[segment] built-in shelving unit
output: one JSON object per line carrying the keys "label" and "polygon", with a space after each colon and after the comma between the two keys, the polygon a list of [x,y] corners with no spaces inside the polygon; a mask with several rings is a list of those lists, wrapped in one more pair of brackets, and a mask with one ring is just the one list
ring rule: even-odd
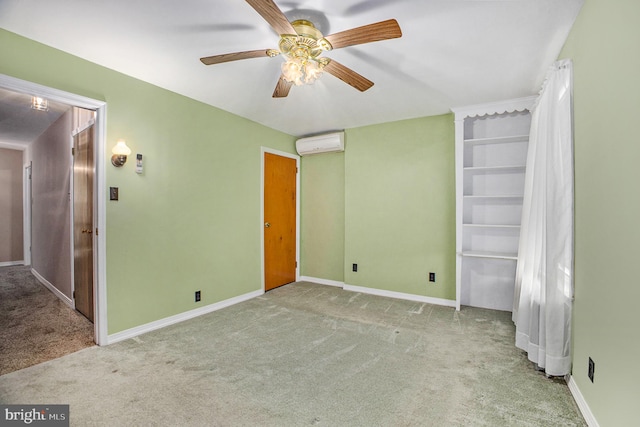
{"label": "built-in shelving unit", "polygon": [[519,240],[530,123],[530,110],[535,97],[454,109],[456,128],[456,154],[457,232],[456,239],[457,261],[457,309],[464,305],[511,311],[512,307],[516,265]]}

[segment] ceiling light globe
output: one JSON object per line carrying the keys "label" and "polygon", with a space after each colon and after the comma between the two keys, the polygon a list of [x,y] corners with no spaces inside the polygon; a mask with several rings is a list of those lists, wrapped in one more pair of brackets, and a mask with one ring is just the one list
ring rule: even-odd
{"label": "ceiling light globe", "polygon": [[321,77],[322,73],[322,69],[317,62],[313,61],[309,61],[305,64],[304,71],[304,75],[305,75],[304,79],[305,83],[310,84],[314,83],[317,79]]}
{"label": "ceiling light globe", "polygon": [[299,85],[296,81],[301,80],[303,73],[302,64],[297,61],[289,59],[282,64],[281,68],[283,76],[285,80]]}

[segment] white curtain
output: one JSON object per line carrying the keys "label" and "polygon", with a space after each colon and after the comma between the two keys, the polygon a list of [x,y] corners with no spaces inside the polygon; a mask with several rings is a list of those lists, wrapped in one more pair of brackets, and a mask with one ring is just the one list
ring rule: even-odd
{"label": "white curtain", "polygon": [[571,315],[573,296],[573,179],[572,114],[572,63],[568,60],[555,62],[549,71],[541,92],[532,111],[532,119],[527,160],[521,229],[516,276],[513,316],[516,327],[516,346],[526,351],[529,359],[551,376],[561,376],[570,373],[570,355]]}

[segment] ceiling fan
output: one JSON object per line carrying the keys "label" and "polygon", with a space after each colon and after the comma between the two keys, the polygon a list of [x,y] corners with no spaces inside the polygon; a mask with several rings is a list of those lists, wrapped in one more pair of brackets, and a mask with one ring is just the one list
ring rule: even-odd
{"label": "ceiling fan", "polygon": [[263,57],[274,57],[282,54],[287,58],[282,67],[282,73],[273,92],[273,98],[287,97],[292,85],[312,84],[324,71],[336,77],[362,92],[372,87],[374,83],[351,69],[329,58],[321,56],[323,52],[338,48],[401,37],[402,33],[396,19],[391,19],[325,36],[308,20],[300,19],[290,22],[273,0],[246,0],[271,26],[280,36],[279,49],[266,49],[223,54],[200,58],[202,64],[209,65],[244,59]]}

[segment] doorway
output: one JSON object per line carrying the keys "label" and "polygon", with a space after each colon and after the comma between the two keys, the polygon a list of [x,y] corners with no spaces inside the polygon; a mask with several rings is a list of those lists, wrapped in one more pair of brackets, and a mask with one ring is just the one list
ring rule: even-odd
{"label": "doorway", "polygon": [[290,154],[262,148],[262,186],[261,190],[262,198],[262,219],[261,223],[262,233],[263,289],[267,291],[298,280],[299,234],[299,157]]}
{"label": "doorway", "polygon": [[0,88],[24,94],[42,97],[60,103],[95,111],[94,146],[93,155],[95,170],[95,179],[92,185],[94,193],[93,198],[93,224],[92,233],[94,241],[92,258],[91,262],[94,268],[92,289],[93,295],[93,309],[95,342],[99,345],[108,345],[106,309],[106,243],[104,238],[106,227],[105,184],[106,180],[104,154],[106,130],[106,102],[92,99],[0,74]]}

